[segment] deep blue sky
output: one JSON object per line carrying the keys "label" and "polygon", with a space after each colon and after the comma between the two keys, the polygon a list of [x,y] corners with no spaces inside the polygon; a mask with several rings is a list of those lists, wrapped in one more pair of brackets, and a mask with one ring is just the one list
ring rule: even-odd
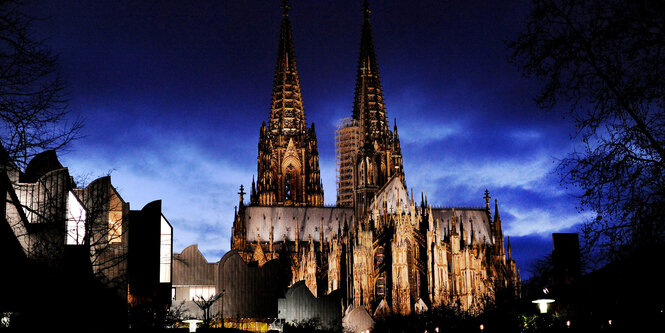
{"label": "deep blue sky", "polygon": [[[64,0],[27,1],[26,12],[44,19],[35,24],[35,37],[48,38],[47,43],[60,57],[61,74],[69,83],[70,112],[86,119],[85,136],[60,158],[75,176],[89,181],[110,171],[113,183],[135,210],[153,200],[162,199],[164,213],[174,227],[174,251],[197,242],[209,261],[217,261],[227,249],[239,184],[249,185],[256,170],[257,145],[260,123],[268,118],[281,12],[279,0],[81,1]],[[499,201],[505,236],[509,234],[523,277],[527,277],[531,261],[551,252],[551,232],[572,231],[590,215],[577,214],[575,199],[560,184],[553,167],[574,146],[572,124],[557,114],[538,110],[533,100],[539,83],[522,78],[516,67],[508,62],[509,52],[504,41],[516,38],[528,12],[528,1],[402,1],[374,0],[370,2],[375,43],[390,123],[396,117],[403,149],[407,185],[416,192],[425,191],[432,205],[482,206],[485,188]],[[290,12],[307,121],[316,124],[326,204],[335,204],[334,129],[339,119],[350,116],[362,19],[361,0],[314,1],[292,0]]]}

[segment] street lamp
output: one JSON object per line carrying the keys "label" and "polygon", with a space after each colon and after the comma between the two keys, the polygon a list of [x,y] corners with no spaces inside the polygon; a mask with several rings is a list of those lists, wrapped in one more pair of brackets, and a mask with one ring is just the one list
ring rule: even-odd
{"label": "street lamp", "polygon": [[544,299],[538,299],[531,302],[534,303],[538,305],[541,314],[542,313],[547,313],[548,308],[548,304],[554,302],[554,299],[546,299],[542,298]]}
{"label": "street lamp", "polygon": [[549,298],[545,298],[549,293],[549,289],[547,288],[543,288],[543,296],[540,298],[533,301],[531,302],[538,305],[541,314],[542,313],[547,313],[548,305],[550,303],[552,303],[556,300]]}
{"label": "street lamp", "polygon": [[203,322],[202,320],[194,319],[188,319],[190,320],[185,320],[182,322],[189,324],[189,332],[196,332],[197,328],[197,325]]}

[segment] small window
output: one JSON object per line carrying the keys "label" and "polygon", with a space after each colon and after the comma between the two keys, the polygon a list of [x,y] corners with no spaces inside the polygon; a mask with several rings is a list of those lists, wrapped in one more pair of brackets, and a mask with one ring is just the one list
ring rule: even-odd
{"label": "small window", "polygon": [[108,241],[111,243],[120,243],[122,240],[122,211],[109,211],[109,220]]}
{"label": "small window", "polygon": [[172,249],[172,228],[163,215],[161,219],[160,242],[160,256],[159,260],[160,268],[160,283],[171,283],[171,271]]}
{"label": "small window", "polygon": [[67,206],[66,239],[66,245],[83,245],[86,231],[86,211],[82,204],[71,190],[68,195]]}

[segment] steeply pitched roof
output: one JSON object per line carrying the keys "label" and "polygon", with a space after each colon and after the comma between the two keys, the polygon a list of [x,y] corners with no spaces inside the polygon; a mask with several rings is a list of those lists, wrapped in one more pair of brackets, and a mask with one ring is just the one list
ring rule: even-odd
{"label": "steeply pitched roof", "polygon": [[315,241],[320,241],[320,229],[323,224],[323,233],[324,239],[328,239],[338,234],[338,230],[343,230],[345,219],[349,224],[353,215],[353,209],[344,207],[288,207],[250,206],[245,208],[244,217],[244,223],[246,227],[246,239],[251,242],[256,241],[258,237],[263,241],[269,240],[270,232],[271,218],[273,222],[273,242],[288,241],[294,241],[296,234],[296,225],[299,229],[298,238],[302,241],[308,240],[310,236]]}

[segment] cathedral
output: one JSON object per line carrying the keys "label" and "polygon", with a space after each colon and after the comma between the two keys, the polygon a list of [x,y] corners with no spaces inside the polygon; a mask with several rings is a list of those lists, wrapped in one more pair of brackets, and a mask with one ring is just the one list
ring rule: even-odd
{"label": "cathedral", "polygon": [[256,176],[249,190],[249,202],[245,201],[245,190],[241,185],[239,204],[234,220],[231,247],[246,263],[260,267],[273,260],[278,260],[291,285],[302,280],[316,298],[337,291],[342,294],[344,309],[363,307],[372,316],[418,312],[439,306],[454,306],[466,311],[480,311],[501,287],[518,289],[520,282],[519,273],[511,254],[510,240],[505,245],[497,200],[492,213],[490,191],[486,191],[478,208],[432,208],[422,192],[417,200],[407,188],[396,119],[390,129],[382,90],[372,33],[368,2],[364,3],[354,99],[350,117],[342,120],[335,134],[337,170],[337,203],[334,207],[324,206],[315,125],[307,125],[295,55],[288,3],[284,0],[269,118],[260,125]]}

